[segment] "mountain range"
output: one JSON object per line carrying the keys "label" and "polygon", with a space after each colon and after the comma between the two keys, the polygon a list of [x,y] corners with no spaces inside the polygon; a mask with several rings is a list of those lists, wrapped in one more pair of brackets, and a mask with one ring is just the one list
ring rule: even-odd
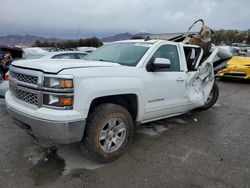
{"label": "mountain range", "polygon": [[51,42],[55,42],[60,40],[62,39],[54,38],[48,38],[40,37],[29,35],[10,35],[6,36],[0,36],[0,45],[18,46],[30,46],[37,40]]}
{"label": "mountain range", "polygon": [[123,40],[127,40],[130,39],[135,36],[145,37],[152,34],[148,33],[139,33],[135,34],[127,33],[120,33],[122,34],[117,34],[113,36],[107,37],[101,39],[102,42],[111,42]]}
{"label": "mountain range", "polygon": [[[49,42],[56,42],[62,40],[66,40],[68,39],[52,38],[48,38],[35,36],[29,35],[8,35],[6,36],[0,36],[0,45],[19,46],[30,46],[37,40]],[[112,42],[121,40],[125,40],[130,39],[134,36],[142,36],[144,37],[150,34],[148,33],[139,33],[134,35],[130,33],[120,33],[122,34],[117,34],[112,36],[106,37],[101,39],[102,42]]]}

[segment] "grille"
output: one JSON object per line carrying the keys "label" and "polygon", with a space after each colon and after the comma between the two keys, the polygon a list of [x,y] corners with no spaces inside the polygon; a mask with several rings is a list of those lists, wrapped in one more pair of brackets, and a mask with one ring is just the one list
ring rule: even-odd
{"label": "grille", "polygon": [[18,99],[22,101],[26,102],[33,105],[38,105],[38,98],[37,94],[22,90],[21,90],[17,88],[12,87],[10,83],[10,90],[13,95]]}
{"label": "grille", "polygon": [[19,81],[31,84],[37,85],[38,81],[38,77],[34,76],[26,75],[18,73],[12,72],[11,73],[12,77]]}

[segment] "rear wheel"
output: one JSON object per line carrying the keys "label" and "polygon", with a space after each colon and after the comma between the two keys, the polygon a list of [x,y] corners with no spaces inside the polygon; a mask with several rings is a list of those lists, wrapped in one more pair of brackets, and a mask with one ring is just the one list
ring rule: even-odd
{"label": "rear wheel", "polygon": [[201,110],[205,110],[211,108],[216,102],[219,96],[219,88],[216,82],[214,82],[214,84],[210,93],[207,100],[204,105],[205,106],[200,107],[199,109]]}
{"label": "rear wheel", "polygon": [[133,121],[131,116],[127,109],[119,105],[108,103],[102,104],[96,107],[93,111],[89,116],[87,121],[83,143],[91,157],[96,161],[102,163],[106,163],[115,160],[121,156],[126,150],[130,142],[133,135]]}

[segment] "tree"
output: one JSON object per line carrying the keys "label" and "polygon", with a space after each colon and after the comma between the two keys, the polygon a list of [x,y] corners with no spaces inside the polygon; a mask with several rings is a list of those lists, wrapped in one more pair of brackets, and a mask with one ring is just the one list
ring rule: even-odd
{"label": "tree", "polygon": [[66,40],[55,42],[41,41],[37,40],[32,46],[35,47],[49,47],[66,48],[71,48],[82,47],[86,46],[87,47],[99,47],[103,44],[100,39],[97,38],[97,37],[94,37],[90,38],[75,40]]}
{"label": "tree", "polygon": [[41,45],[42,45],[40,40],[36,40],[32,46],[35,47],[41,47]]}
{"label": "tree", "polygon": [[214,35],[213,40],[212,42],[217,45],[222,44],[239,43],[245,43],[250,45],[250,30],[246,31],[228,30],[219,30],[215,32],[215,37]]}

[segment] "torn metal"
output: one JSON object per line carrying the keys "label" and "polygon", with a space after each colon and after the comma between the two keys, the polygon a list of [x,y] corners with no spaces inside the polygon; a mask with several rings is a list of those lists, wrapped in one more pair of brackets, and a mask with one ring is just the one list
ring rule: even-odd
{"label": "torn metal", "polygon": [[[212,64],[213,64],[213,67],[214,73],[218,73],[217,72],[225,67],[226,63],[233,55],[233,48],[229,46],[214,46],[212,43],[212,39],[215,34],[215,33],[212,29],[205,25],[204,20],[200,19],[196,21],[187,29],[189,30],[185,33],[180,34],[157,35],[153,35],[149,37],[152,39],[158,39],[171,41],[176,42],[182,42],[186,44],[190,44],[200,46],[203,50],[203,55],[201,61],[205,61],[208,57],[212,55],[212,52],[219,47],[218,54],[215,54]],[[191,32],[192,29],[199,21],[202,25],[200,31],[195,33],[196,32]]]}

